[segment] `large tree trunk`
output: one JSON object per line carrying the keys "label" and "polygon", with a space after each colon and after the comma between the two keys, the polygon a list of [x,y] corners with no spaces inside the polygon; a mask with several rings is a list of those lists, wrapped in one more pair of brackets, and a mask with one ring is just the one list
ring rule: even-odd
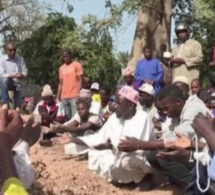
{"label": "large tree trunk", "polygon": [[152,46],[154,55],[157,56],[160,52],[160,48],[161,44],[166,44],[168,50],[170,46],[170,36],[171,22],[172,4],[172,0],[154,0],[154,2],[153,6],[147,7],[147,5],[143,5],[139,7],[137,15],[137,23],[132,47],[132,51],[130,57],[130,59],[127,65],[133,69],[135,69],[138,60],[140,60],[143,56],[142,48],[146,45]]}

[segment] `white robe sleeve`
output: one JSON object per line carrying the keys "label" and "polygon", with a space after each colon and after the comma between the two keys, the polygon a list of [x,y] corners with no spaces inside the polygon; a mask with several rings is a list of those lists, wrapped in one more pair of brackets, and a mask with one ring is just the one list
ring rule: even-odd
{"label": "white robe sleeve", "polygon": [[93,148],[96,146],[103,144],[105,144],[106,143],[108,139],[110,139],[111,134],[112,130],[111,128],[111,124],[114,124],[115,114],[113,114],[104,125],[97,133],[91,135],[79,137],[78,138],[84,142],[88,147]]}

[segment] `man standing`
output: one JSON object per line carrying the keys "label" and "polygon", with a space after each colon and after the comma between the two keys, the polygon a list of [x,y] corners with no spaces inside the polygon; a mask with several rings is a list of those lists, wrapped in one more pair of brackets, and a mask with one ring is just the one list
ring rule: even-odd
{"label": "man standing", "polygon": [[199,66],[202,60],[202,48],[199,42],[195,40],[191,39],[189,39],[189,33],[187,25],[181,23],[176,26],[175,31],[176,34],[178,38],[178,43],[173,49],[173,57],[171,60],[172,68],[172,80],[173,80],[178,76],[184,76],[188,78],[190,83],[193,79],[199,78]]}
{"label": "man standing", "polygon": [[27,72],[28,72],[23,58],[20,56],[16,54],[16,45],[11,42],[7,42],[5,46],[5,50],[6,54],[1,57],[0,62],[0,66],[1,86],[1,103],[4,104],[8,104],[9,102],[9,96],[8,92],[13,90],[14,96],[14,108],[20,108],[21,106],[21,91],[22,83],[23,79],[27,76]]}
{"label": "man standing", "polygon": [[71,50],[67,49],[64,49],[62,53],[62,57],[64,64],[60,67],[59,72],[59,82],[57,98],[59,100],[61,100],[64,106],[65,112],[68,121],[71,117],[73,117],[76,112],[76,99],[78,95],[81,88],[82,82],[82,77],[83,73],[82,66],[79,62],[75,61],[72,60],[72,55]]}
{"label": "man standing", "polygon": [[135,78],[138,82],[139,86],[143,85],[141,84],[143,83],[147,83],[154,86],[155,92],[156,93],[160,90],[163,77],[164,73],[163,69],[158,59],[152,57],[152,49],[149,47],[144,47],[143,50],[145,58],[139,61],[137,64],[135,71]]}

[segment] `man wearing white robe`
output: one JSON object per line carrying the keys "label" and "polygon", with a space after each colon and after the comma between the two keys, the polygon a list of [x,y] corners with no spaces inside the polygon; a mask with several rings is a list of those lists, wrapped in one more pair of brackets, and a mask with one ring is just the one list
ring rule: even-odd
{"label": "man wearing white robe", "polygon": [[[108,180],[113,181],[119,183],[128,183],[132,182],[139,183],[143,179],[145,175],[151,171],[149,166],[147,165],[146,156],[146,151],[142,151],[138,150],[130,153],[122,152],[118,150],[118,145],[121,139],[128,137],[132,137],[144,141],[154,140],[153,126],[149,117],[145,112],[140,110],[136,110],[136,105],[138,101],[139,97],[138,92],[128,86],[124,86],[119,92],[116,101],[116,112],[108,120],[98,133],[92,135],[75,138],[71,138],[72,143],[65,145],[65,151],[68,151],[70,148],[70,154],[75,150],[85,149],[83,146],[90,148],[88,155],[89,155],[88,166],[89,164],[89,169],[96,171],[99,175]],[[77,148],[73,149],[72,150],[72,145]]]}

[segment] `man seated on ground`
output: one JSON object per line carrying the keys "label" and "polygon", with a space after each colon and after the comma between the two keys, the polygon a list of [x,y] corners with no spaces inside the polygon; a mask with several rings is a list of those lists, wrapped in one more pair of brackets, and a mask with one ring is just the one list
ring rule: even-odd
{"label": "man seated on ground", "polygon": [[[172,121],[173,120],[164,114],[159,110],[157,110],[157,111],[154,116],[153,115],[152,121],[154,125],[155,130],[157,138],[160,138],[164,132],[168,130],[170,125],[171,125]],[[157,99],[154,99],[154,103],[155,107],[159,107],[156,105],[159,104],[159,100],[158,102]]]}
{"label": "man seated on ground", "polygon": [[92,100],[95,102],[101,103],[101,98],[99,92],[100,87],[98,83],[94,82],[94,84],[93,82],[90,88],[92,95]]}
{"label": "man seated on ground", "polygon": [[95,171],[102,177],[114,183],[120,183],[127,184],[132,182],[139,183],[140,181],[145,182],[144,177],[149,171],[151,171],[146,163],[146,151],[138,151],[129,153],[118,151],[118,145],[120,141],[126,137],[134,137],[139,140],[148,141],[154,139],[153,127],[149,117],[144,111],[140,110],[136,110],[136,106],[138,102],[139,96],[135,90],[127,86],[125,86],[120,89],[116,98],[116,102],[115,104],[116,110],[114,114],[112,114],[105,124],[96,134],[75,138],[71,138],[70,143],[65,146],[70,145],[70,147],[74,146],[78,151],[78,147],[82,147],[82,149],[90,148],[88,155],[89,156],[88,165],[89,169]]}
{"label": "man seated on ground", "polygon": [[[177,139],[176,131],[177,132],[188,137],[189,139],[193,139],[196,133],[192,126],[193,120],[198,113],[203,113],[201,114],[205,115],[210,111],[198,99],[191,96],[187,99],[185,98],[184,94],[180,88],[172,84],[165,87],[157,94],[156,98],[158,102],[156,106],[161,112],[171,118],[176,119],[173,121],[177,121],[177,123],[170,126],[168,131],[164,133],[161,140],[151,141],[142,141],[137,139],[131,138],[126,138],[119,143],[118,149],[121,151],[130,152],[135,151],[140,149],[144,150],[154,150],[149,152],[147,159],[151,166],[157,169],[163,171],[170,177],[183,184],[188,184],[191,179],[191,175],[190,171],[194,168],[194,164],[190,163],[188,159],[183,159],[183,161],[176,161],[173,159],[163,159],[156,155],[160,152],[167,148],[172,147]],[[152,176],[151,179],[151,188],[152,186]]]}
{"label": "man seated on ground", "polygon": [[136,82],[134,76],[134,71],[133,71],[128,67],[125,69],[124,69],[122,73],[123,75],[124,84],[131,87],[136,90],[138,90],[138,86],[139,87],[137,80]]}
{"label": "man seated on ground", "polygon": [[188,84],[189,79],[183,76],[179,76],[175,78],[173,82],[173,84],[179,87],[182,91],[186,100],[187,99],[189,98],[190,100],[193,99],[193,101],[199,102],[201,104],[205,103],[195,94],[191,95],[190,95],[189,91],[190,93],[189,82]]}
{"label": "man seated on ground", "polygon": [[71,121],[65,125],[57,125],[53,126],[52,131],[56,133],[70,133],[70,135],[77,136],[81,136],[85,134],[88,131],[94,132],[101,128],[101,127],[103,123],[100,117],[99,116],[92,113],[90,113],[90,108],[91,102],[86,100],[86,99],[79,98],[76,104],[77,104],[77,112]]}
{"label": "man seated on ground", "polygon": [[187,99],[190,95],[189,79],[186,77],[182,76],[178,76],[173,80],[173,84],[179,87],[182,91],[184,95],[185,99]]}
{"label": "man seated on ground", "polygon": [[151,119],[151,121],[153,117],[157,111],[156,107],[154,105],[154,99],[153,94],[154,96],[154,90],[153,86],[147,83],[143,83],[145,84],[141,84],[143,85],[138,89],[140,97],[140,103],[142,107],[143,110],[147,113],[148,113],[148,114]]}
{"label": "man seated on ground", "polygon": [[193,79],[191,82],[191,88],[190,86],[192,94],[194,95],[194,94],[198,96],[199,97],[202,90],[202,86],[200,80],[198,79]]}
{"label": "man seated on ground", "polygon": [[37,104],[35,109],[33,113],[35,115],[41,115],[42,119],[42,126],[50,126],[50,124],[55,122],[62,123],[65,121],[65,112],[62,103],[58,102],[55,100],[53,92],[50,86],[49,85],[45,85],[43,88],[41,96],[42,97],[42,101],[41,101]]}
{"label": "man seated on ground", "polygon": [[49,132],[50,125],[55,123],[55,122],[59,123],[63,123],[65,120],[65,113],[63,105],[61,102],[56,102],[53,92],[50,86],[49,85],[45,85],[43,88],[41,96],[42,97],[42,101],[41,101],[37,104],[35,109],[33,113],[35,115],[40,115],[41,117],[41,125],[44,126],[42,135],[41,136],[42,140],[40,140],[40,143],[43,144],[50,144],[50,138],[54,137],[56,134]]}
{"label": "man seated on ground", "polygon": [[[35,174],[33,169],[31,165],[29,154],[29,148],[36,143],[39,138],[41,129],[39,124],[34,124],[34,119],[31,117],[27,122],[23,129],[23,121],[19,113],[15,111],[9,114],[8,113],[8,106],[3,104],[0,116],[0,122],[1,120],[0,129],[1,127],[0,135],[1,145],[0,149],[1,157],[1,181],[3,181],[3,186],[2,191],[6,194],[10,195],[15,194],[27,194],[24,189],[24,186],[27,190],[31,186],[35,179]],[[14,146],[13,153],[11,150]],[[17,178],[20,177],[21,181]],[[16,143],[20,140],[18,144]],[[17,145],[14,147],[15,143]]]}
{"label": "man seated on ground", "polygon": [[199,97],[201,99],[205,102],[206,105],[207,103],[211,97],[211,96],[215,96],[215,73],[213,72],[209,74],[208,77],[210,84],[206,89],[203,89]]}
{"label": "man seated on ground", "polygon": [[108,88],[103,86],[102,88],[101,86],[99,93],[100,93],[101,101],[102,108],[103,114],[103,118],[107,120],[110,114],[109,106],[111,94],[110,88],[109,90]]}
{"label": "man seated on ground", "polygon": [[[102,106],[101,108],[101,103],[98,102],[91,99],[91,91],[87,89],[82,89],[80,90],[79,99],[90,103],[90,108],[89,112],[92,114],[98,115],[101,119],[103,117]],[[73,121],[73,118],[71,118],[71,119],[63,124],[63,125],[67,125]],[[76,114],[77,116],[77,111]]]}

